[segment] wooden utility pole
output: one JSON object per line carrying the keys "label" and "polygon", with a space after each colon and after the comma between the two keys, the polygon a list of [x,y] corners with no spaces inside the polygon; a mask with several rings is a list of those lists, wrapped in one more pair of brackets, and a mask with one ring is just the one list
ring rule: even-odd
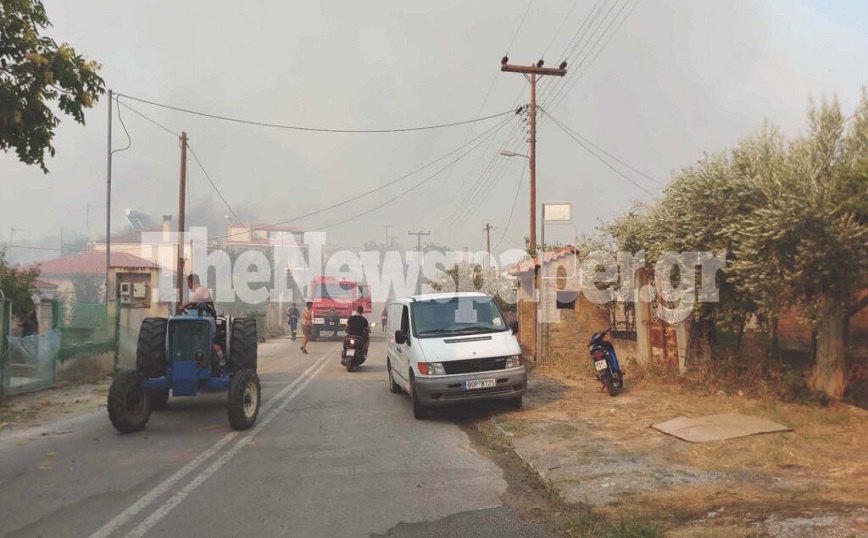
{"label": "wooden utility pole", "polygon": [[389,235],[389,228],[393,227],[391,225],[382,225],[382,226],[385,230],[385,237],[384,250],[388,250],[390,244],[389,241],[390,236]]}
{"label": "wooden utility pole", "polygon": [[490,224],[486,224],[484,229],[485,233],[486,251],[487,255],[486,260],[487,267],[484,267],[489,270],[491,269],[491,258],[490,235],[490,231],[492,228]]}
{"label": "wooden utility pole", "polygon": [[[422,236],[426,236],[430,235],[430,232],[425,232],[420,231],[416,232],[408,232],[408,235],[417,235],[417,248],[416,248],[418,260],[421,268],[421,254],[422,250],[421,241]],[[421,271],[419,277],[416,281],[415,294],[420,296],[421,292]]]}
{"label": "wooden utility pole", "polygon": [[106,188],[106,259],[105,292],[106,304],[108,304],[110,296],[109,283],[111,252],[111,193],[112,171],[112,122],[113,118],[112,111],[113,90],[108,89],[108,120],[107,143],[107,165]]}
{"label": "wooden utility pole", "polygon": [[181,146],[181,153],[178,219],[178,233],[177,246],[178,250],[176,272],[176,287],[178,290],[178,304],[183,304],[184,272],[184,248],[183,235],[185,228],[186,179],[187,151],[187,132],[183,131],[180,138]]}
{"label": "wooden utility pole", "polygon": [[513,65],[508,63],[508,58],[504,57],[501,62],[501,71],[506,72],[520,73],[524,74],[530,83],[531,93],[531,98],[529,111],[530,117],[530,153],[529,157],[530,179],[530,236],[529,245],[531,253],[536,256],[536,85],[538,78],[546,75],[563,77],[566,73],[566,62],[562,62],[559,68],[545,68],[541,59],[536,65],[526,66]]}

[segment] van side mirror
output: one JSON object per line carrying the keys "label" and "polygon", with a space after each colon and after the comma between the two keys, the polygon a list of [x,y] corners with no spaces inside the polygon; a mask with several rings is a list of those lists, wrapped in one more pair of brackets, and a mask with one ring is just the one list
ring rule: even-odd
{"label": "van side mirror", "polygon": [[405,332],[401,330],[396,330],[395,333],[395,340],[397,344],[405,344],[407,341],[407,336]]}
{"label": "van side mirror", "polygon": [[518,321],[512,321],[510,324],[510,328],[513,335],[517,334],[519,330],[519,328]]}

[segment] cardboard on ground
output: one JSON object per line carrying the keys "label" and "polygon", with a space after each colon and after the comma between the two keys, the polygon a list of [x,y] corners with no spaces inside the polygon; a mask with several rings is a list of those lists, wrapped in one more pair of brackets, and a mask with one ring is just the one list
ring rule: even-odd
{"label": "cardboard on ground", "polygon": [[765,433],[792,431],[792,429],[764,418],[749,416],[736,413],[728,413],[698,417],[678,417],[662,423],[652,425],[652,427],[662,432],[689,442],[702,442],[717,441]]}

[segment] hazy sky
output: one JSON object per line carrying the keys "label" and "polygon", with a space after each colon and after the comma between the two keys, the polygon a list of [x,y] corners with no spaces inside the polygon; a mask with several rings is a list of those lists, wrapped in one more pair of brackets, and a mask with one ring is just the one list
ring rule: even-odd
{"label": "hazy sky", "polygon": [[[499,64],[528,6],[527,0],[413,2],[409,1],[244,2],[186,1],[46,0],[54,38],[101,62],[107,86],[117,91],[186,108],[268,122],[335,128],[408,127],[475,118],[490,87],[481,115],[505,111],[530,100],[526,81],[518,74],[499,73]],[[808,97],[838,96],[846,113],[852,112],[862,85],[868,84],[868,1],[710,1],[602,0],[601,23],[585,32],[594,41],[613,19],[609,32],[618,31],[591,65],[589,60],[608,37],[567,59],[575,75],[549,87],[553,80],[540,85],[540,100],[555,117],[598,146],[664,183],[671,171],[730,145],[759,127],[765,117],[793,136],[804,129]],[[294,132],[225,123],[129,102],[131,106],[176,131],[186,130],[195,151],[226,198],[246,222],[276,222],[327,206],[391,181],[451,151],[500,121],[422,132],[390,134],[329,134]],[[498,133],[452,167],[401,198],[357,220],[328,229],[330,242],[348,247],[384,237],[384,223],[405,247],[416,243],[407,231],[431,230],[430,240],[456,248],[479,249],[483,225],[493,225],[492,244],[502,249],[521,245],[528,228],[527,174],[517,190],[525,159],[496,156],[509,135],[517,140],[507,148],[526,154],[525,137],[516,135],[520,119],[514,115]],[[54,141],[58,156],[48,161],[49,175],[18,162],[14,153],[0,154],[0,240],[17,227],[16,241],[58,234],[59,229],[86,231],[86,204],[91,204],[90,235],[102,235],[105,215],[106,99],[88,113],[85,128],[65,117]],[[544,120],[538,134],[538,202],[573,202],[577,231],[590,231],[598,221],[624,212],[633,200],[652,199],[587,153],[552,122]],[[177,212],[179,150],[177,139],[121,108],[133,147],[114,156],[113,225],[122,230],[126,206],[158,215]],[[546,65],[556,67],[595,0],[535,0],[508,53],[512,63],[534,63],[547,48]],[[428,178],[458,156],[460,152],[393,186],[295,225],[312,231],[364,212]],[[227,211],[191,159],[189,171],[193,221],[219,223]],[[492,160],[494,169],[480,203],[473,203],[472,188]],[[622,171],[650,192],[660,186],[626,168]],[[127,138],[115,117],[114,147],[124,147]],[[549,237],[566,240],[573,232],[551,229]],[[515,199],[516,207],[505,239],[500,241]],[[564,99],[551,100],[559,88]]]}

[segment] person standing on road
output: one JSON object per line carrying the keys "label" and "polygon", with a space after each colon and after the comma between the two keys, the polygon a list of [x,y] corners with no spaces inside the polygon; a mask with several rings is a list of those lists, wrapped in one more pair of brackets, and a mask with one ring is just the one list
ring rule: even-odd
{"label": "person standing on road", "polygon": [[387,308],[385,305],[381,313],[381,330],[382,332],[386,332],[386,324],[388,315],[387,314]]}
{"label": "person standing on road", "polygon": [[291,339],[296,340],[297,329],[300,313],[294,302],[292,303],[287,313],[288,319],[288,324],[290,328],[291,334]]}
{"label": "person standing on road", "polygon": [[309,301],[306,304],[301,316],[303,338],[303,342],[301,348],[302,352],[306,354],[308,353],[306,347],[313,329],[312,310],[313,303]]}

